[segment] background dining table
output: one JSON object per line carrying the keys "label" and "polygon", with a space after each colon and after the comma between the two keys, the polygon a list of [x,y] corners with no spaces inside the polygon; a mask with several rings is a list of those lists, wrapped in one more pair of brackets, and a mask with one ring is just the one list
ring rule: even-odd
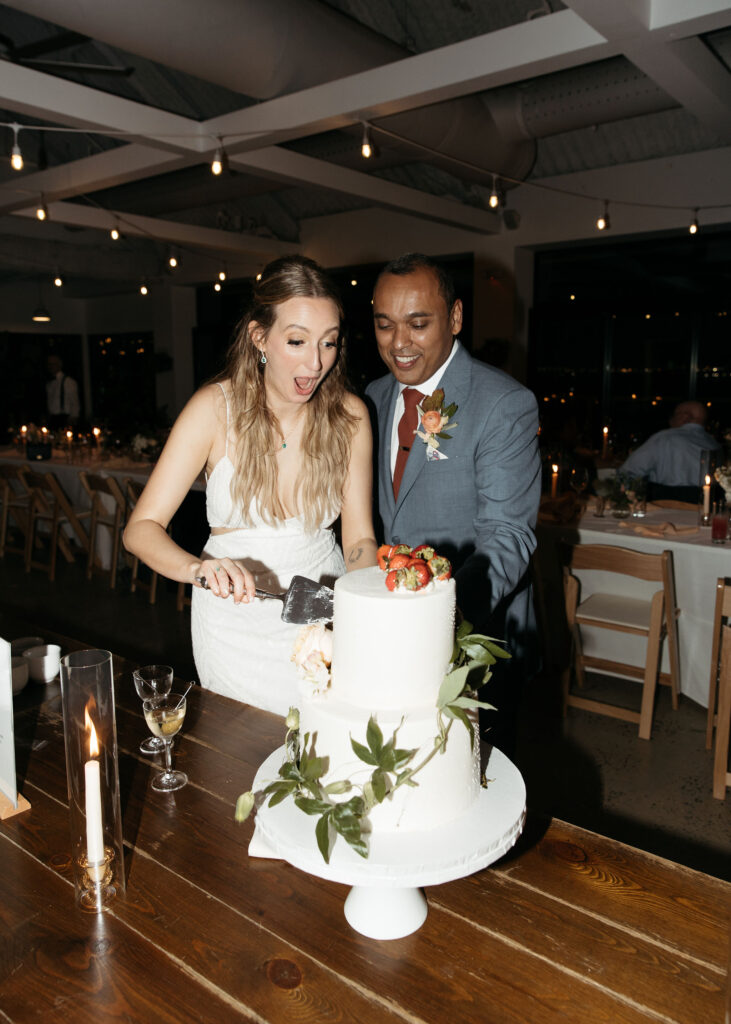
{"label": "background dining table", "polygon": [[[85,449],[83,457],[78,450],[55,448],[51,459],[26,461],[22,448],[13,446],[0,449],[0,463],[17,466],[26,465],[35,472],[52,472],[60,484],[72,509],[83,510],[90,508],[91,502],[79,475],[81,471],[116,479],[124,493],[126,480],[130,479],[145,485],[155,464],[149,460],[137,459],[125,454],[101,452],[97,449]],[[105,525],[99,523],[96,544],[97,561],[101,568],[109,569],[113,544],[110,529]],[[88,528],[88,518],[64,527],[67,536],[81,542],[83,547]],[[206,487],[202,476],[193,483],[188,498],[202,514],[202,493]],[[114,501],[110,495],[103,495],[103,501],[108,512],[114,512]],[[187,507],[181,518],[190,517],[191,513]],[[179,523],[175,523],[173,531],[178,532]],[[185,535],[190,533],[190,529],[184,529]]]}
{"label": "background dining table", "polygon": [[[258,766],[283,740],[284,722],[275,716],[195,687],[173,759],[191,781],[175,794],[157,794],[149,784],[160,766],[137,752],[147,728],[131,680],[132,665],[115,655],[114,666],[127,889],[102,915],[86,914],[74,907],[60,686],[31,684],[14,700],[19,786],[32,808],[0,823],[0,1017],[14,1024],[39,1018],[73,1024],[114,1021],[368,1022],[527,1024],[606,1022],[610,1024],[722,1022],[727,1011],[731,885],[560,821],[531,815],[516,848],[498,862],[473,876],[427,889],[429,914],[421,929],[403,939],[378,942],[352,930],[343,916],[345,886],[303,873],[283,861],[248,858],[253,822],[234,823],[235,797],[250,787]],[[0,633],[8,639],[33,632],[61,642],[63,653],[86,646],[81,640],[50,636],[39,624],[2,616]]]}
{"label": "background dining table", "polygon": [[[580,518],[563,523],[543,513],[539,518],[537,558],[542,592],[542,610],[545,620],[543,634],[549,662],[557,666],[565,656],[565,623],[562,584],[561,545],[594,544],[618,546],[654,554],[670,549],[673,557],[677,607],[680,660],[681,693],[707,708],[716,582],[718,578],[731,576],[731,537],[724,545],[712,544],[710,528],[700,526],[697,510],[660,508],[649,504],[646,518],[615,518],[608,508],[601,517],[594,515],[594,502],[592,498]],[[585,654],[642,665],[645,661],[645,639],[622,633],[586,628],[582,629],[582,642]],[[645,597],[658,589],[658,584],[599,572],[577,572],[582,584],[581,601],[598,591]],[[669,670],[666,644],[663,651],[663,671]]]}

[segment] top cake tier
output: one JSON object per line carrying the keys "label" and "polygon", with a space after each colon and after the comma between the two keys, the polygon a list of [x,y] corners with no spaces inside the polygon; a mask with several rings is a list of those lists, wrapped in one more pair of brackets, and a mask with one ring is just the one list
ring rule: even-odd
{"label": "top cake tier", "polygon": [[451,659],[454,636],[455,604],[455,585],[453,580],[434,582],[421,591],[387,590],[385,583],[386,573],[375,566],[345,574],[335,583],[333,631],[332,694],[336,700],[374,710],[435,706],[438,692]]}

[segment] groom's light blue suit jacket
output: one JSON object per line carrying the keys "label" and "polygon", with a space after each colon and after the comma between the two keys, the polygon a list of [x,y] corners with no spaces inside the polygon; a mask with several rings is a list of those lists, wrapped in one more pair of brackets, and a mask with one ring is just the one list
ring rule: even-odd
{"label": "groom's light blue suit jacket", "polygon": [[537,443],[538,413],[534,395],[507,374],[474,360],[460,344],[438,385],[445,392],[445,405],[458,404],[452,438],[439,441],[446,459],[427,461],[425,442],[415,436],[402,479],[398,499],[394,501],[391,471],[391,429],[399,386],[391,373],[367,386],[366,394],[375,415],[374,430],[377,474],[378,518],[385,543],[430,544],[451,560],[456,574],[458,606],[477,629],[506,640],[514,658],[513,669],[528,673],[537,667],[537,646],[528,565],[536,544],[534,531],[540,495],[540,462]]}

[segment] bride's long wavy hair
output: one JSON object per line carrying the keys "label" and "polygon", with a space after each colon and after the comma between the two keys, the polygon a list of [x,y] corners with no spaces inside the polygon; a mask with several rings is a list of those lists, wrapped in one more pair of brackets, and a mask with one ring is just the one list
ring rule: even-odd
{"label": "bride's long wavy hair", "polygon": [[[282,432],[277,418],[267,405],[263,366],[260,361],[260,353],[251,336],[252,322],[262,327],[266,338],[276,320],[279,306],[292,297],[328,298],[336,305],[342,329],[343,309],[336,286],[323,269],[310,258],[291,254],[275,260],[267,265],[254,285],[252,302],[236,329],[236,335],[228,353],[226,369],[216,380],[231,382],[230,402],[233,428],[237,443],[231,489],[234,505],[242,510],[244,523],[253,525],[251,510],[253,497],[259,515],[272,526],[288,515],[279,498],[276,454]],[[301,440],[302,459],[295,485],[295,501],[304,514],[305,526],[309,530],[339,513],[350,459],[351,443],[357,420],[345,407],[346,386],[344,337],[341,328],[335,364],[305,406],[305,421]]]}

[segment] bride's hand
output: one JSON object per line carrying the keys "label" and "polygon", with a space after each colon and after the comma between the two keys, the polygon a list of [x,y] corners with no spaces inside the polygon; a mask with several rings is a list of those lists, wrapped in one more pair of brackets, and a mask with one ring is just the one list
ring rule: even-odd
{"label": "bride's hand", "polygon": [[229,558],[205,559],[201,561],[195,576],[205,578],[212,593],[217,596],[227,598],[229,594],[233,594],[234,603],[248,603],[254,599],[256,586],[253,575],[245,568],[235,561]]}

